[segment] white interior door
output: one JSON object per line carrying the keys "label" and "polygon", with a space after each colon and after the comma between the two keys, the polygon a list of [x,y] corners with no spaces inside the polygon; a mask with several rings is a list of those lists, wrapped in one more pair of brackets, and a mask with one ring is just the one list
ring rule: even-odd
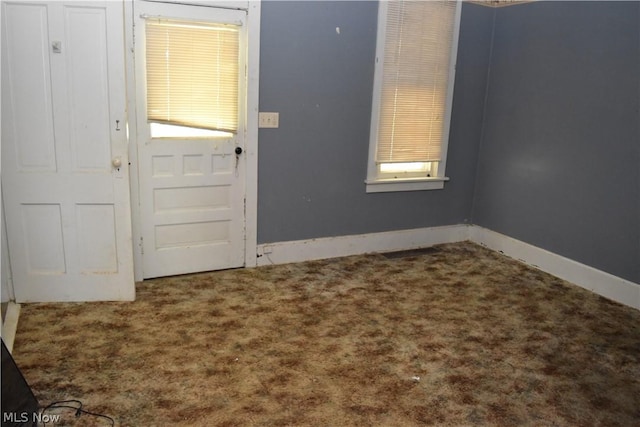
{"label": "white interior door", "polygon": [[[145,2],[134,3],[138,162],[142,243],[143,277],[148,278],[244,266],[245,260],[245,160],[242,151],[245,145],[246,125],[246,11],[207,7]],[[239,45],[237,69],[238,94],[237,99],[237,131],[226,133],[222,136],[186,136],[152,135],[147,107],[147,40],[145,26],[150,18],[156,22],[173,22],[179,25],[200,24],[225,24],[238,34]]]}
{"label": "white interior door", "polygon": [[12,274],[16,300],[20,302],[41,301],[133,300],[134,293],[126,129],[123,22],[123,3],[114,1],[22,2],[2,1],[2,185]]}

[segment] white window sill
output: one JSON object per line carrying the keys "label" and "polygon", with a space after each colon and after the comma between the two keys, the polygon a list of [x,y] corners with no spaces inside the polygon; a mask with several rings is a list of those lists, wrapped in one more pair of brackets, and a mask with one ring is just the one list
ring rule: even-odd
{"label": "white window sill", "polygon": [[387,192],[410,191],[435,190],[444,188],[444,183],[450,179],[447,177],[434,177],[432,178],[397,179],[380,179],[366,180],[366,192],[369,193]]}

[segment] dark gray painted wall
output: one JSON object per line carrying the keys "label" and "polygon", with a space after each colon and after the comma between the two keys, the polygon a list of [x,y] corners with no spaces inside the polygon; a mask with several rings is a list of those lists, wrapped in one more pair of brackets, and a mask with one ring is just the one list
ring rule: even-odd
{"label": "dark gray painted wall", "polygon": [[376,35],[377,2],[333,2],[323,1],[275,2],[267,1],[262,4],[260,84],[260,111],[280,111],[280,129],[261,129],[259,134],[258,243],[264,243],[464,223],[470,218],[477,154],[485,89],[493,10],[475,5],[464,5],[462,28],[447,169],[447,175],[451,177],[444,190],[367,194],[365,189]]}
{"label": "dark gray painted wall", "polygon": [[473,222],[640,284],[640,148],[639,113],[640,47],[640,2],[536,2],[528,4],[497,9],[484,132],[479,159],[477,183],[473,213]]}

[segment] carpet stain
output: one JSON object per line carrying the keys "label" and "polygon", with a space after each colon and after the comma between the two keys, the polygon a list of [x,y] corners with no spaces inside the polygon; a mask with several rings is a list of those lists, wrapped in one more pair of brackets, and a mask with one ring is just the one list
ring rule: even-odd
{"label": "carpet stain", "polygon": [[[129,303],[68,303],[23,305],[13,355],[42,405],[65,399],[80,399],[87,410],[112,416],[119,426],[342,426],[488,425],[507,426],[640,425],[640,312],[608,300],[559,279],[469,242],[436,246],[430,250],[388,255],[374,254],[267,267],[222,271],[150,280],[137,284],[137,301]],[[73,411],[57,409],[64,419],[58,426],[103,426],[109,423],[86,415],[75,417]]]}

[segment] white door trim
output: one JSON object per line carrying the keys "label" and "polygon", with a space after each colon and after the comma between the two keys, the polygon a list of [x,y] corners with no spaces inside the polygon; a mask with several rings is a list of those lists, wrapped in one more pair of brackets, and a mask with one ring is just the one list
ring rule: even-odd
{"label": "white door trim", "polygon": [[129,159],[132,227],[132,242],[134,262],[134,281],[143,281],[142,256],[142,232],[140,208],[140,202],[138,156],[138,146],[136,138],[137,133],[136,93],[134,43],[134,27],[133,0],[125,0],[124,14],[125,36],[125,44],[126,48],[125,57],[125,61],[127,84],[127,128]]}
{"label": "white door trim", "polygon": [[[247,16],[248,47],[247,56],[247,113],[246,132],[244,151],[246,165],[245,216],[245,267],[252,267],[257,265],[256,249],[257,245],[257,203],[258,127],[259,73],[260,29],[261,1],[252,0],[248,3]],[[136,119],[136,90],[134,56],[134,48],[135,32],[134,23],[133,2],[141,0],[125,0],[125,33],[127,50],[126,63],[128,104],[128,122],[131,198],[131,204],[133,231],[134,265],[134,276],[136,281],[143,281],[142,258],[143,254],[142,239],[142,222],[140,206],[140,199],[137,134]]]}
{"label": "white door trim", "polygon": [[247,119],[246,126],[247,132],[245,140],[246,148],[245,211],[245,267],[253,267],[257,265],[257,209],[258,187],[258,121],[259,99],[259,77],[261,0],[254,0],[249,2],[247,14],[248,35],[247,68],[247,100],[246,109]]}

